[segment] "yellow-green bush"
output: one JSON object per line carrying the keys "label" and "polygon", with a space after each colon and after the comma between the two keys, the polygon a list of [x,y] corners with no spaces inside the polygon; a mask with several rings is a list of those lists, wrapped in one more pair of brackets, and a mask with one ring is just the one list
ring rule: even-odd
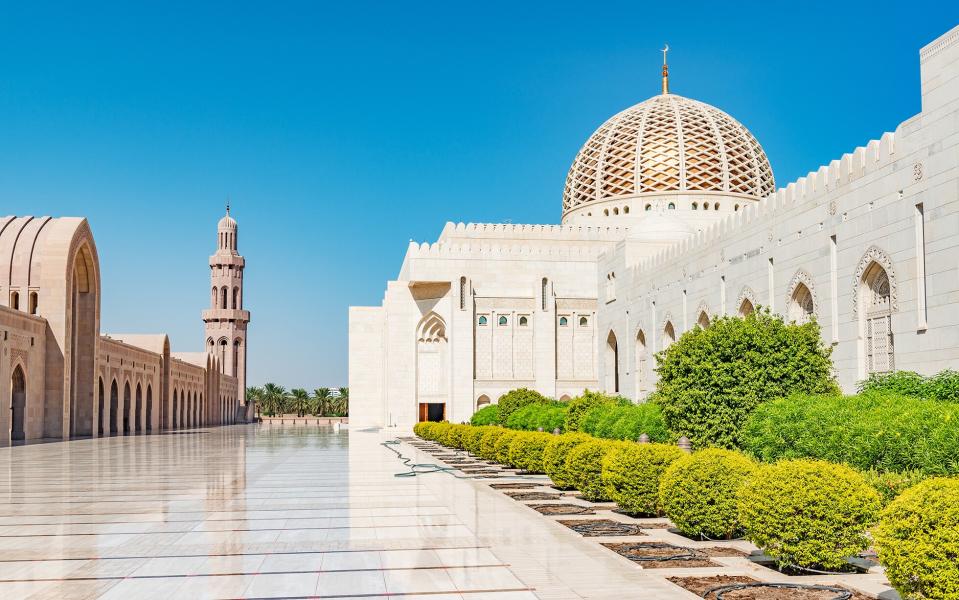
{"label": "yellow-green bush", "polygon": [[592,437],[584,434],[574,433],[569,433],[552,437],[547,443],[543,452],[543,458],[544,470],[551,480],[554,486],[560,489],[570,489],[575,487],[572,475],[566,468],[566,460],[570,451],[580,444],[592,441]]}
{"label": "yellow-green bush", "polygon": [[446,436],[445,445],[455,449],[464,449],[464,437],[472,427],[470,425],[460,424],[452,424]]}
{"label": "yellow-green bush", "polygon": [[891,584],[905,600],[921,600],[932,599],[959,600],[959,478],[932,478],[907,489],[882,511],[879,523],[874,532],[874,538],[880,561]]}
{"label": "yellow-green bush", "polygon": [[428,427],[431,423],[427,421],[423,421],[425,422],[420,422],[414,425],[413,430],[414,435],[423,439],[428,439],[427,436]]}
{"label": "yellow-green bush", "polygon": [[513,440],[520,432],[511,430],[507,430],[495,441],[495,462],[499,463],[499,464],[511,466],[509,452]]}
{"label": "yellow-green bush", "polygon": [[513,439],[509,451],[510,464],[532,473],[544,473],[543,452],[546,446],[555,435],[543,432],[519,432]]}
{"label": "yellow-green bush", "polygon": [[735,451],[719,449],[706,449],[683,457],[671,464],[662,475],[659,486],[659,505],[662,511],[680,530],[688,535],[704,535],[710,538],[732,538],[738,531],[738,489],[756,469],[758,465],[748,457]]}
{"label": "yellow-green bush", "polygon": [[479,426],[477,427],[469,427],[462,436],[463,448],[473,455],[479,455],[480,451],[480,448],[483,437],[491,428],[490,426]]}
{"label": "yellow-green bush", "polygon": [[607,496],[616,502],[621,509],[632,515],[659,515],[658,500],[660,478],[670,464],[684,456],[683,452],[676,446],[661,444],[641,444],[633,442],[624,442],[615,446],[602,459],[602,482]]}
{"label": "yellow-green bush", "polygon": [[446,436],[452,424],[445,422],[434,422],[432,426],[428,430],[431,436],[431,440],[441,444],[445,444]]}
{"label": "yellow-green bush", "polygon": [[491,427],[483,434],[479,448],[479,456],[488,461],[495,462],[496,458],[496,444],[498,438],[509,431],[501,427]]}
{"label": "yellow-green bush", "polygon": [[817,460],[797,459],[759,467],[739,488],[738,517],[746,538],[762,548],[781,564],[791,564],[803,567],[829,570],[844,567],[845,559],[866,549],[868,545],[867,530],[875,523],[881,504],[880,496],[857,471],[842,465]]}
{"label": "yellow-green bush", "polygon": [[569,452],[566,462],[566,469],[570,473],[574,484],[584,498],[591,501],[601,501],[610,499],[602,479],[603,460],[608,452],[627,443],[595,439],[578,445]]}

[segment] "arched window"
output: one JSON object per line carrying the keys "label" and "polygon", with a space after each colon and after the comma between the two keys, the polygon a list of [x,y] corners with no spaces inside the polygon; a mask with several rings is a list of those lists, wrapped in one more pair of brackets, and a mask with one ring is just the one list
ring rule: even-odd
{"label": "arched window", "polygon": [[146,422],[145,426],[147,432],[152,431],[152,414],[153,410],[152,387],[151,385],[148,385],[146,395]]}
{"label": "arched window", "polygon": [[579,318],[579,326],[584,327],[588,326],[588,321],[587,317],[583,316]]}
{"label": "arched window", "polygon": [[142,410],[142,389],[140,384],[138,383],[136,387],[135,396],[134,425],[134,431],[137,433],[141,432],[142,428],[141,426],[143,413]]}
{"label": "arched window", "polygon": [[173,393],[172,412],[172,428],[175,429],[177,428],[179,423],[178,416],[178,394],[176,389]]}
{"label": "arched window", "polygon": [[506,316],[500,316],[498,320],[499,327],[500,326],[505,326],[508,324],[508,320]]}
{"label": "arched window", "polygon": [[642,397],[646,390],[647,352],[645,334],[640,329],[637,333],[635,347],[636,370],[637,396]]}
{"label": "arched window", "polygon": [[225,285],[221,289],[221,309],[227,309],[228,297],[228,289]]}
{"label": "arched window", "polygon": [[630,210],[629,206],[624,206],[623,210],[624,214],[629,214]]}
{"label": "arched window", "polygon": [[865,370],[867,374],[888,372],[894,370],[894,342],[891,324],[891,286],[888,272],[878,263],[873,261],[863,274],[860,286],[860,299],[865,357]]}
{"label": "arched window", "polygon": [[480,396],[477,400],[477,409],[481,408],[490,404],[490,398],[485,394]]}
{"label": "arched window", "polygon": [[38,292],[30,292],[29,297],[29,313],[32,315],[36,315],[38,311]]}
{"label": "arched window", "polygon": [[664,327],[663,334],[663,349],[667,348],[676,341],[676,336],[674,327],[671,321],[667,321]]}
{"label": "arched window", "polygon": [[604,209],[604,216],[609,216],[609,211],[608,209]]}
{"label": "arched window", "polygon": [[478,319],[478,325],[481,326],[486,326],[488,322],[488,320],[486,316],[480,316]]}
{"label": "arched window", "polygon": [[104,430],[105,392],[102,377],[98,381],[98,425],[97,430],[99,438],[104,435]]}
{"label": "arched window", "polygon": [[460,310],[464,310],[466,307],[466,278],[461,276],[459,284],[459,304]]}
{"label": "arched window", "polygon": [[211,290],[211,304],[212,308],[216,308],[218,303],[218,289],[214,286]]}
{"label": "arched window", "polygon": [[226,354],[228,347],[228,343],[226,339],[222,339],[220,342],[220,360],[221,372],[225,373],[226,358]]}
{"label": "arched window", "polygon": [[619,215],[619,208],[617,207],[616,206],[613,210],[613,214],[615,215]]}
{"label": "arched window", "polygon": [[239,374],[239,362],[240,346],[241,344],[240,340],[235,340],[233,348],[233,366],[232,375],[237,378]]}
{"label": "arched window", "polygon": [[812,293],[804,283],[799,283],[792,294],[789,309],[789,316],[790,320],[796,323],[801,324],[807,323],[814,313],[814,301]]}
{"label": "arched window", "polygon": [[548,282],[547,278],[543,278],[541,284],[541,298],[542,310],[544,311],[548,310],[548,297],[547,299]]}
{"label": "arched window", "polygon": [[10,300],[10,308],[15,310],[19,310],[19,293],[15,291],[11,293]]}
{"label": "arched window", "polygon": [[117,381],[114,379],[111,385],[110,394],[110,424],[109,426],[111,435],[116,435],[118,432],[118,418],[119,394]]}
{"label": "arched window", "polygon": [[676,206],[674,203],[670,202],[667,207],[669,210],[673,210],[677,207]]}
{"label": "arched window", "polygon": [[644,208],[645,211],[651,211],[652,207],[652,205],[650,204],[646,204]]}
{"label": "arched window", "polygon": [[618,344],[614,332],[610,331],[607,337],[606,352],[606,391],[618,394],[619,390],[618,348]]}
{"label": "arched window", "polygon": [[519,326],[524,327],[528,326],[528,318],[525,316],[521,316],[519,319]]}
{"label": "arched window", "polygon": [[740,205],[739,204],[735,204],[734,207],[734,212],[738,212]]}
{"label": "arched window", "polygon": [[715,204],[714,202],[713,209],[715,210],[719,210],[720,206],[718,202],[716,202]]}
{"label": "arched window", "polygon": [[235,309],[241,309],[240,303],[239,292],[240,292],[239,287],[233,287],[232,308]]}
{"label": "arched window", "polygon": [[708,202],[704,202],[703,205],[703,210],[709,210],[709,204]]}
{"label": "arched window", "polygon": [[566,327],[568,325],[568,321],[567,317],[563,316],[565,317],[560,317],[559,321],[559,325],[562,327]]}
{"label": "arched window", "polygon": [[697,202],[693,202],[692,205],[692,210],[698,210],[699,206]]}
{"label": "arched window", "polygon": [[123,400],[123,410],[122,431],[124,435],[128,434],[131,429],[130,424],[131,394],[131,390],[129,382],[127,382],[124,387]]}
{"label": "arched window", "polygon": [[744,317],[749,315],[753,313],[755,309],[753,304],[749,298],[744,298],[738,310],[740,316]]}

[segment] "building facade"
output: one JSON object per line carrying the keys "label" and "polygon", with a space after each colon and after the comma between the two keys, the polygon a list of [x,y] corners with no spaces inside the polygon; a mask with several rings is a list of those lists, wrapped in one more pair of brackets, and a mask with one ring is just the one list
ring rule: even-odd
{"label": "building facade", "polygon": [[[100,330],[100,270],[96,245],[89,224],[83,218],[22,217],[0,217],[0,446],[30,441],[154,433],[160,431],[233,423],[246,418],[241,381],[245,381],[245,358],[227,373],[222,357],[213,352],[172,354],[169,339],[165,334],[102,334]],[[243,311],[243,344],[249,312]]]}
{"label": "building facade", "polygon": [[796,322],[816,318],[825,342],[832,345],[837,380],[847,392],[870,373],[906,369],[928,374],[959,366],[959,26],[920,51],[922,111],[895,129],[777,191],[769,162],[759,142],[742,124],[713,106],[670,93],[665,63],[662,93],[609,118],[583,145],[566,177],[561,225],[447,224],[435,244],[411,242],[397,280],[388,282],[381,306],[350,308],[350,355],[351,422],[362,424],[407,426],[424,419],[462,421],[509,389],[528,386],[557,399],[574,395],[589,387],[641,400],[656,386],[655,355],[692,327],[706,327],[718,315],[746,314],[761,305]]}

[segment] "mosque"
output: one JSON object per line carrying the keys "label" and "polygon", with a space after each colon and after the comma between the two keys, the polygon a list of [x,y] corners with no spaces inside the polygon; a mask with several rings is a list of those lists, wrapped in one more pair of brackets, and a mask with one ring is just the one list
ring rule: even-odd
{"label": "mosque", "polygon": [[736,119],[714,106],[670,92],[665,51],[661,93],[608,118],[584,143],[566,175],[560,225],[446,224],[435,243],[410,243],[396,280],[388,282],[381,306],[351,307],[349,315],[349,379],[352,424],[409,426],[423,420],[463,421],[511,388],[528,387],[562,400],[590,387],[642,400],[656,387],[655,355],[692,327],[706,327],[718,315],[744,315],[762,306],[799,323],[815,317],[825,342],[832,346],[837,380],[847,392],[869,374],[904,369],[927,374],[959,366],[959,30],[958,26],[920,50],[921,112],[882,136],[777,190],[772,169],[760,142]]}
{"label": "mosque", "polygon": [[145,434],[248,421],[250,416],[245,402],[247,329],[251,313],[242,306],[244,259],[237,251],[237,223],[228,213],[218,222],[217,248],[211,259],[211,307],[202,313],[206,333],[205,351],[197,353],[173,353],[166,334],[102,334],[100,330],[101,273],[94,236],[86,219],[70,217],[0,217],[0,304],[0,354],[0,447],[33,441]]}

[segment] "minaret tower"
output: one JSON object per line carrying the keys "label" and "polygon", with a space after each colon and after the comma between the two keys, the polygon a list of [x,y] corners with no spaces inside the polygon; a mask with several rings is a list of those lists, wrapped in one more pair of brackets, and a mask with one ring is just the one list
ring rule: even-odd
{"label": "minaret tower", "polygon": [[208,259],[211,270],[211,307],[203,312],[206,339],[205,344],[206,350],[217,358],[224,373],[237,377],[240,403],[245,405],[247,341],[247,329],[250,318],[249,310],[243,310],[243,276],[245,264],[244,258],[238,254],[237,223],[230,215],[230,207],[227,203],[225,216],[219,221],[217,229],[217,251]]}

